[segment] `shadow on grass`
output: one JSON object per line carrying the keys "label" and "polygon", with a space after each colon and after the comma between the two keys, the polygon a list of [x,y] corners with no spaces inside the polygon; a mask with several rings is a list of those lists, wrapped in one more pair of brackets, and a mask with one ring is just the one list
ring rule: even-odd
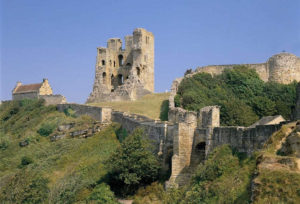
{"label": "shadow on grass", "polygon": [[168,100],[164,100],[161,105],[160,110],[160,120],[164,121],[168,121],[168,116],[169,106],[169,102]]}

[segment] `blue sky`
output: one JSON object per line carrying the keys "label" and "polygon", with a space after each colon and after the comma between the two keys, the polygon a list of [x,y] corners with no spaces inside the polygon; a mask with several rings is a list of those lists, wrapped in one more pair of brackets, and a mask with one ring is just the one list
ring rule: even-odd
{"label": "blue sky", "polygon": [[152,32],[155,37],[155,92],[162,92],[170,88],[171,83],[174,78],[182,76],[186,69],[212,64],[260,63],[264,62],[271,56],[284,50],[300,56],[300,1],[296,0],[182,0],[153,0],[147,1],[135,0],[14,0],[1,0],[1,31],[1,100],[11,99],[11,91],[18,80],[24,83],[36,83],[41,82],[43,78],[48,78],[55,93],[64,94],[70,102],[85,102],[92,89],[96,56],[96,47],[105,46],[108,38],[119,37],[124,41],[124,36],[132,33],[135,28],[142,27]]}

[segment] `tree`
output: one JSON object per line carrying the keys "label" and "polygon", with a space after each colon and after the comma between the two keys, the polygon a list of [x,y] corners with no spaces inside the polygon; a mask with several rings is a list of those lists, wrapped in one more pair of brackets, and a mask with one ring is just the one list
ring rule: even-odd
{"label": "tree", "polygon": [[136,129],[133,133],[127,137],[121,145],[111,157],[106,161],[106,165],[109,170],[109,183],[111,186],[112,190],[116,192],[117,194],[126,195],[134,193],[139,187],[149,184],[154,181],[158,178],[159,164],[157,158],[153,155],[152,147],[149,141],[145,139],[146,137],[142,129]]}

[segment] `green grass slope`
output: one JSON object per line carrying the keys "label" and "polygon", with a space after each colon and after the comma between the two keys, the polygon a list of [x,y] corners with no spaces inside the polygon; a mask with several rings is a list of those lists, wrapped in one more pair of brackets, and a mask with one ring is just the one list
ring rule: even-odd
{"label": "green grass slope", "polygon": [[93,103],[89,105],[92,105],[106,107],[110,107],[118,111],[126,112],[143,115],[148,117],[152,119],[156,119],[167,120],[168,110],[168,103],[169,93],[152,93],[154,94],[149,94],[135,101],[127,101],[109,102]]}
{"label": "green grass slope", "polygon": [[[87,139],[71,138],[62,139],[51,143],[49,137],[45,136],[41,136],[38,132],[43,127],[49,127],[54,130],[61,124],[70,122],[83,123],[93,119],[85,117],[74,118],[62,113],[57,112],[54,106],[45,107],[41,101],[31,101],[20,101],[6,102],[0,106],[0,200],[5,203],[75,203],[86,202],[99,194],[113,195],[107,186],[101,182],[107,173],[102,162],[120,145],[115,133],[119,127],[116,125],[111,125]],[[19,143],[25,140],[30,144],[22,148]]]}

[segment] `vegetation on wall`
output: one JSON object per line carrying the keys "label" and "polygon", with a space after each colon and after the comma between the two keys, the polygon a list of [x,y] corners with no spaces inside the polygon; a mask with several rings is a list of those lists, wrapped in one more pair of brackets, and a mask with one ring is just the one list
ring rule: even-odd
{"label": "vegetation on wall", "polygon": [[186,78],[180,83],[177,95],[176,95],[174,99],[176,107],[182,107],[189,110],[197,111],[206,106],[213,105],[219,105],[221,108],[221,124],[228,126],[240,125],[241,126],[248,126],[254,123],[260,118],[264,116],[277,115],[281,115],[286,119],[290,119],[292,111],[296,103],[296,82],[287,85],[271,82],[265,82],[261,80],[255,70],[242,66],[237,66],[232,69],[225,70],[221,75],[213,76],[207,73],[200,73]]}

